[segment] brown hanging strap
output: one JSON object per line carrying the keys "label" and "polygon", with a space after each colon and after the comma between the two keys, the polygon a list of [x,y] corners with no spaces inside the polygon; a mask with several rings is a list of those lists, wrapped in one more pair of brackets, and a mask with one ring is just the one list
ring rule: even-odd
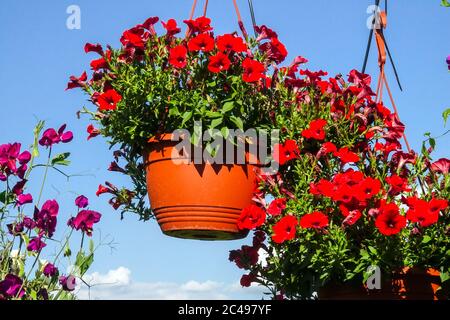
{"label": "brown hanging strap", "polygon": [[[248,39],[248,35],[244,25],[242,19],[238,5],[236,0],[233,0],[233,3],[235,10],[237,16],[238,24],[243,34],[245,39]],[[198,0],[194,0],[192,6],[190,15],[189,20],[192,20],[195,14],[195,10],[196,10]],[[203,10],[203,16],[206,16],[209,2],[209,0],[205,0],[205,2]],[[188,29],[185,36],[189,35],[189,30]]]}
{"label": "brown hanging strap", "polygon": [[[376,102],[382,102],[383,98],[383,88],[386,87],[392,106],[396,115],[400,119],[399,113],[391,91],[386,77],[385,68],[387,57],[386,44],[383,35],[383,31],[387,26],[387,16],[386,12],[382,12],[380,16],[381,24],[380,28],[375,30],[375,37],[378,50],[378,62],[380,69],[380,73],[377,86],[376,94],[377,98]],[[403,138],[408,151],[409,152],[413,151],[412,150],[409,143],[405,133],[403,133]]]}

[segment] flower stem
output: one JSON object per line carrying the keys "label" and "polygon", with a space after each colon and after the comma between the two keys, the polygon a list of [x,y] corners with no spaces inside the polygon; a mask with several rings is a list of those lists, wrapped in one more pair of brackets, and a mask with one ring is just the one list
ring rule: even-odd
{"label": "flower stem", "polygon": [[48,173],[48,171],[50,164],[51,159],[52,147],[49,148],[49,149],[47,162],[44,174],[43,179],[40,190],[39,195],[36,206],[39,207],[39,205],[43,192],[44,188]]}

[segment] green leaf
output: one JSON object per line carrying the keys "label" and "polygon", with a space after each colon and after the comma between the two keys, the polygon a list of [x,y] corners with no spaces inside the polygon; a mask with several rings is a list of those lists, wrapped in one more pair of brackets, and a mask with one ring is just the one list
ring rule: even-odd
{"label": "green leaf", "polygon": [[182,117],[182,124],[180,125],[184,126],[186,122],[190,120],[191,119],[193,115],[193,111],[188,111],[184,113]]}
{"label": "green leaf", "polygon": [[68,243],[67,243],[64,250],[64,257],[70,257],[72,253],[70,247]]}
{"label": "green leaf", "polygon": [[32,149],[32,156],[34,157],[38,157],[39,155],[39,138],[40,134],[44,127],[45,123],[44,121],[39,121],[37,125],[35,126],[34,131],[34,141]]}
{"label": "green leaf", "polygon": [[80,273],[80,276],[83,276],[85,274],[92,264],[94,260],[94,255],[91,253],[87,255],[85,255],[83,251],[80,251],[77,255],[76,261],[75,264],[79,269]]}
{"label": "green leaf", "polygon": [[368,246],[369,251],[374,255],[377,255],[378,254],[376,249],[374,247],[370,246]]}
{"label": "green leaf", "polygon": [[216,112],[210,111],[209,110],[205,112],[205,116],[209,118],[217,118],[222,117],[222,114],[220,112]]}
{"label": "green leaf", "polygon": [[223,105],[222,109],[222,113],[226,113],[232,110],[233,110],[234,106],[234,102],[232,101],[228,102],[227,102]]}
{"label": "green leaf", "polygon": [[90,253],[93,253],[95,249],[94,241],[91,239],[90,238],[89,245],[89,249]]}
{"label": "green leaf", "polygon": [[11,203],[14,199],[14,197],[12,193],[8,193],[8,196],[6,200],[6,191],[4,191],[0,193],[0,202],[4,204],[8,204]]}
{"label": "green leaf", "polygon": [[444,126],[446,126],[448,118],[450,115],[450,108],[449,108],[445,110],[442,115],[444,120]]}
{"label": "green leaf", "polygon": [[447,1],[449,0],[442,0],[441,2],[441,6],[448,7],[450,7],[450,2]]}
{"label": "green leaf", "polygon": [[432,240],[432,238],[430,236],[426,235],[425,235],[422,240],[422,243],[425,244]]}
{"label": "green leaf", "polygon": [[440,276],[441,280],[442,283],[447,281],[450,280],[450,273],[446,272],[440,272]]}
{"label": "green leaf", "polygon": [[221,124],[222,124],[223,120],[223,118],[216,118],[218,119],[213,119],[211,122],[210,129],[213,129],[217,127]]}
{"label": "green leaf", "polygon": [[242,119],[239,118],[235,116],[231,116],[230,119],[236,126],[237,128],[242,130],[244,129],[243,127],[243,123]]}
{"label": "green leaf", "polygon": [[66,159],[68,159],[70,155],[69,151],[65,153],[62,153],[55,156],[51,161],[51,165],[53,166],[57,165],[68,166],[70,163],[70,161]]}

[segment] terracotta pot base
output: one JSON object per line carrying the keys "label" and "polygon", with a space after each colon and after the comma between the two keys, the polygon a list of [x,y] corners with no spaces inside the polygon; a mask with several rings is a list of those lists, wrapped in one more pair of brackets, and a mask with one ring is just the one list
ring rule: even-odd
{"label": "terracotta pot base", "polygon": [[228,208],[209,206],[172,206],[170,207],[165,207],[154,210],[158,222],[164,234],[174,237],[189,239],[214,240],[228,240],[244,238],[248,232],[241,232],[237,229],[236,222],[240,215],[241,209],[233,208]]}

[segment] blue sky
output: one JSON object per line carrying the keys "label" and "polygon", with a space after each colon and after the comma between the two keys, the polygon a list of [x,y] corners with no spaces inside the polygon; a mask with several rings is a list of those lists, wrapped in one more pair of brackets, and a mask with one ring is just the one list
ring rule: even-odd
{"label": "blue sky", "polygon": [[[99,290],[98,297],[142,297],[173,298],[172,292],[180,292],[182,298],[210,296],[238,298],[262,298],[258,290],[241,291],[236,284],[242,272],[227,260],[229,250],[238,248],[244,241],[222,242],[201,242],[175,239],[163,236],[155,222],[139,222],[135,216],[126,216],[124,222],[106,203],[106,198],[96,198],[94,194],[99,183],[108,180],[119,185],[127,180],[106,170],[111,158],[111,153],[102,139],[86,140],[87,119],[77,120],[75,112],[88,102],[81,91],[64,92],[69,75],[81,75],[95,56],[84,54],[83,47],[86,42],[96,42],[118,46],[122,32],[151,16],[158,16],[163,20],[174,18],[180,21],[187,18],[192,2],[188,0],[151,1],[147,0],[111,1],[104,0],[40,1],[33,2],[18,0],[5,2],[0,13],[0,37],[1,41],[0,78],[1,115],[0,142],[22,141],[25,145],[31,143],[32,131],[37,119],[44,119],[50,127],[66,123],[76,136],[71,146],[60,146],[59,151],[71,150],[73,163],[68,172],[82,175],[68,181],[52,173],[45,198],[59,200],[62,205],[62,220],[71,215],[72,201],[76,194],[84,194],[90,197],[93,208],[103,213],[103,218],[98,227],[103,236],[112,235],[116,250],[100,249],[92,269],[95,279],[106,282],[113,278],[123,285]],[[439,6],[439,0],[411,0],[407,1],[391,1],[389,8],[389,23],[386,36],[398,68],[404,89],[401,93],[396,86],[391,67],[387,68],[387,75],[394,93],[402,121],[407,125],[407,134],[413,149],[419,150],[424,132],[431,131],[434,136],[445,132],[441,115],[444,109],[450,107],[450,78],[445,61],[450,52],[450,10]],[[290,53],[288,61],[299,54],[309,59],[308,69],[324,69],[332,75],[339,73],[347,74],[351,69],[361,67],[368,34],[366,8],[374,1],[356,0],[331,1],[327,0],[281,0],[276,2],[269,0],[254,0],[257,22],[271,27],[276,30]],[[209,13],[217,32],[229,32],[238,29],[231,1],[210,1]],[[66,29],[67,7],[74,4],[81,8],[81,30]],[[439,139],[435,157],[449,156],[450,136]],[[377,53],[372,50],[367,71],[377,77]],[[247,1],[240,0],[242,14],[250,29]],[[31,189],[38,188],[33,182]],[[37,172],[36,179],[43,173]]]}

